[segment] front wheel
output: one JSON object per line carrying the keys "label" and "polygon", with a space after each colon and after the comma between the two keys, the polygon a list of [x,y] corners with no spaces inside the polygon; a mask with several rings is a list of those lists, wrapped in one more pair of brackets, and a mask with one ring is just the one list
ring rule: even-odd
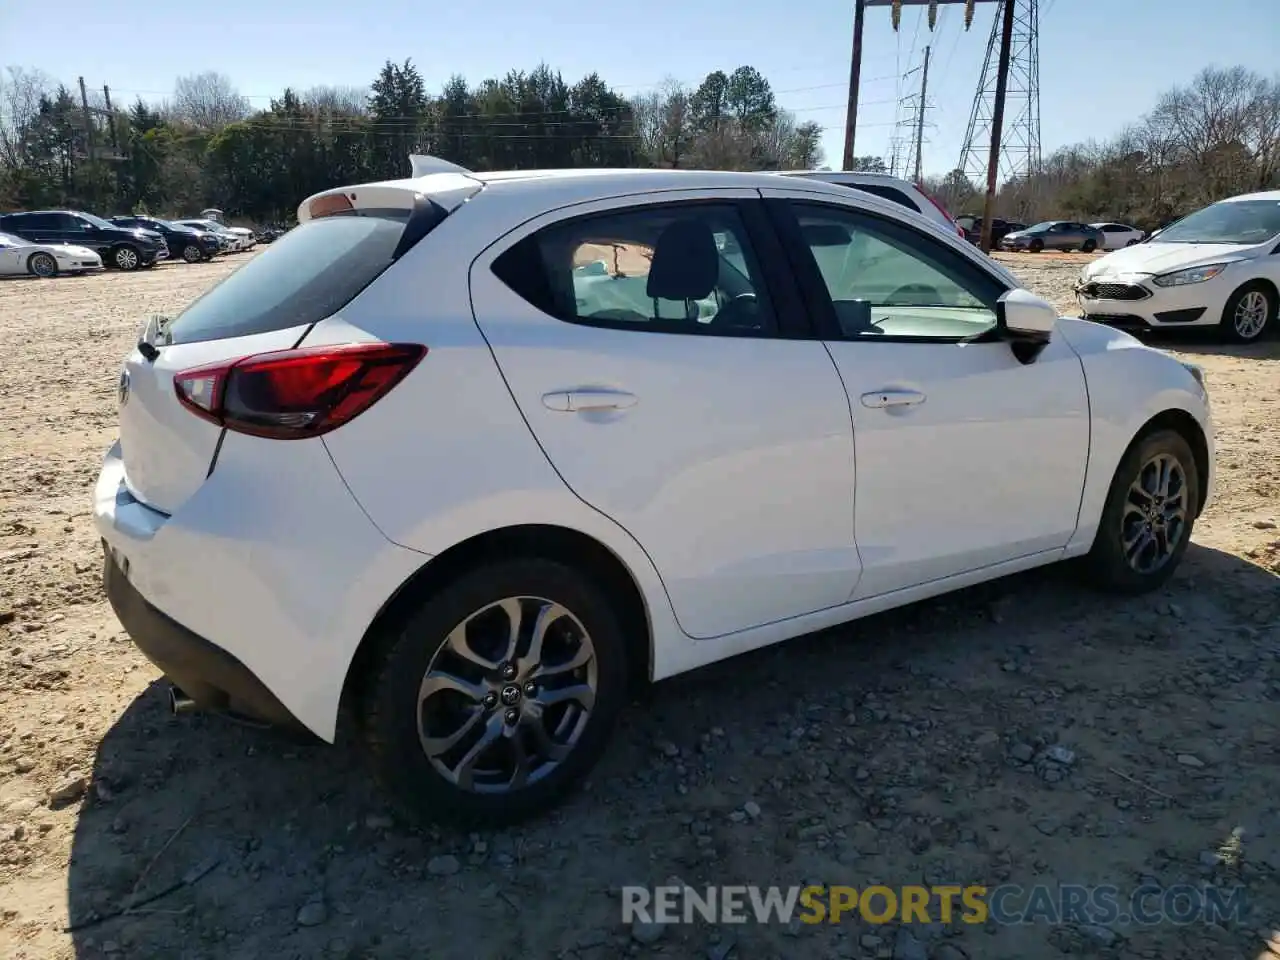
{"label": "front wheel", "polygon": [[130,271],[138,269],[141,259],[137,250],[128,244],[115,248],[111,255],[111,261],[116,268],[125,271]]}
{"label": "front wheel", "polygon": [[1031,253],[1039,253],[1043,251],[1044,245],[1042,241],[1038,239],[1031,241],[1028,248]]}
{"label": "front wheel", "polygon": [[1188,547],[1198,509],[1201,480],[1190,445],[1180,433],[1172,430],[1159,430],[1139,439],[1128,451],[1118,467],[1109,490],[1094,543],[1084,562],[1093,582],[1105,589],[1122,594],[1139,594],[1158,588],[1172,576]]}
{"label": "front wheel", "polygon": [[50,278],[56,276],[58,272],[57,260],[51,255],[44,252],[36,252],[30,257],[27,264],[28,270],[32,275],[42,278]]}
{"label": "front wheel", "polygon": [[1250,343],[1259,340],[1277,316],[1277,296],[1273,289],[1262,283],[1249,283],[1234,292],[1225,305],[1220,324],[1220,328],[1224,339],[1229,342]]}
{"label": "front wheel", "polygon": [[185,262],[191,264],[200,262],[204,259],[204,255],[196,244],[186,244],[182,250],[181,256]]}
{"label": "front wheel", "polygon": [[1094,240],[1090,239],[1083,242],[1081,249],[1083,253],[1091,253],[1098,247]]}
{"label": "front wheel", "polygon": [[366,751],[377,777],[410,812],[424,817],[493,825],[517,821],[548,809],[580,782],[601,756],[625,698],[627,669],[623,635],[605,594],[587,576],[561,563],[540,559],[515,559],[479,568],[432,595],[395,634],[385,637],[365,682],[360,711]]}

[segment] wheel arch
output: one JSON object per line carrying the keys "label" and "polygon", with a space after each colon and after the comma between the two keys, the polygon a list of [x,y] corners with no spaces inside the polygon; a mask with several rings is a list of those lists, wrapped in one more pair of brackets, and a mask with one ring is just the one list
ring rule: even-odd
{"label": "wheel arch", "polygon": [[567,527],[543,524],[525,524],[489,530],[459,542],[424,563],[385,602],[365,632],[349,664],[342,688],[341,701],[344,708],[353,707],[363,692],[363,683],[384,644],[394,639],[396,624],[403,623],[426,598],[471,570],[489,561],[519,557],[537,557],[562,562],[596,581],[619,611],[620,624],[627,642],[629,676],[634,685],[651,679],[654,662],[652,616],[643,592],[632,572],[616,553],[595,538]]}
{"label": "wheel arch", "polygon": [[1255,276],[1239,284],[1229,295],[1226,302],[1230,303],[1233,298],[1247,288],[1260,287],[1269,293],[1273,304],[1280,308],[1280,289],[1270,278],[1263,276]]}
{"label": "wheel arch", "polygon": [[1208,443],[1204,430],[1194,416],[1182,409],[1169,408],[1148,419],[1137,431],[1118,462],[1122,462],[1136,444],[1148,436],[1162,430],[1173,430],[1186,439],[1194,457],[1199,481],[1198,502],[1196,506],[1196,516],[1200,515],[1207,503],[1209,488],[1210,457]]}

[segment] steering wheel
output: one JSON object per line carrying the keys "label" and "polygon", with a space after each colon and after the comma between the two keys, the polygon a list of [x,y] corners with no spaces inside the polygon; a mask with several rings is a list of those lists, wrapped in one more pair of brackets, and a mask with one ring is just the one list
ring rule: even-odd
{"label": "steering wheel", "polygon": [[905,305],[935,305],[941,302],[940,292],[935,287],[925,284],[906,284],[896,289],[888,298],[888,305],[896,305],[900,303],[900,297],[906,301]]}
{"label": "steering wheel", "polygon": [[759,327],[757,294],[753,291],[746,291],[731,297],[720,309],[712,320],[712,326],[735,328],[754,329]]}

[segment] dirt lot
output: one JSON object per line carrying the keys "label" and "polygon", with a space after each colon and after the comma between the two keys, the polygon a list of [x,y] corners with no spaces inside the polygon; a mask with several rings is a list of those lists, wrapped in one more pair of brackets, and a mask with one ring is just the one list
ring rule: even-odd
{"label": "dirt lot", "polygon": [[[166,265],[148,273],[0,284],[0,398],[0,623],[8,636],[0,667],[0,957],[248,957],[614,958],[627,955],[750,960],[894,957],[904,960],[1031,959],[1069,953],[1196,960],[1265,956],[1280,904],[1280,344],[1235,351],[1183,340],[1172,346],[1206,367],[1218,423],[1220,489],[1178,577],[1164,594],[1125,602],[1093,595],[1054,569],[884,615],[664,683],[633,710],[588,790],[547,821],[487,837],[413,830],[393,822],[347,750],[302,745],[213,716],[170,718],[157,674],[130,645],[100,594],[100,552],[87,509],[92,482],[114,433],[116,373],[144,314],[175,311],[236,265],[234,258],[206,266]],[[1243,885],[1252,909],[1242,923],[1138,927],[1014,926],[676,926],[643,945],[619,921],[618,885],[663,883],[674,874],[691,884],[1111,883],[1128,892],[1142,882]],[[1009,257],[1031,287],[1074,313],[1068,289],[1081,257]]]}

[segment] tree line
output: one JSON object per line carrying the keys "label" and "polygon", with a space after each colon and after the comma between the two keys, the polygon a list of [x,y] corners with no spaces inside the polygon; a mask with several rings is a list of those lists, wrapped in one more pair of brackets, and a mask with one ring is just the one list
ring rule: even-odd
{"label": "tree line", "polygon": [[79,96],[34,70],[9,67],[0,80],[0,209],[70,207],[110,214],[127,211],[179,216],[210,206],[257,221],[287,220],[305,195],[339,184],[407,176],[409,153],[430,153],[473,169],[654,166],[747,169],[813,167],[821,162],[821,126],[798,120],[779,105],[769,81],[751,65],[711,73],[694,89],[672,82],[659,91],[626,98],[593,73],[572,84],[546,64],[473,85],[454,75],[438,95],[430,94],[415,64],[387,62],[367,90],[335,87],[283,91],[266,109],[253,110],[228,77],[211,72],[178,79],[172,97],[158,105],[139,100],[126,109],[109,108],[104,96],[91,96],[88,112]]}
{"label": "tree line", "polygon": [[[127,211],[187,216],[209,205],[258,222],[289,219],[301,198],[332,185],[406,176],[410,152],[428,152],[473,169],[639,166],[724,169],[812,168],[822,164],[821,126],[782,109],[767,78],[750,65],[710,73],[694,88],[672,81],[655,90],[626,97],[593,73],[572,84],[546,64],[474,85],[454,75],[437,95],[429,92],[413,61],[386,62],[368,89],[332,87],[285,91],[255,111],[229,78],[214,71],[177,79],[172,96],[157,105],[139,99],[124,110],[90,92],[88,117],[80,96],[35,70],[9,67],[0,76],[0,209],[72,207],[108,214]],[[1223,196],[1280,186],[1280,75],[1270,79],[1240,67],[1208,68],[1160,97],[1154,109],[1109,139],[1055,149],[1033,175],[999,185],[997,214],[1025,221],[1056,218],[1126,221],[1150,230]],[[922,184],[954,213],[981,213],[983,187],[954,170]],[[857,169],[885,171],[882,158],[866,155],[854,161]]]}
{"label": "tree line", "polygon": [[[1119,221],[1151,231],[1210,203],[1235,195],[1280,187],[1280,74],[1268,78],[1238,66],[1205,68],[1186,85],[1173,88],[1159,98],[1153,110],[1109,140],[1066,146],[1045,156],[1036,175],[1001,185],[997,195],[997,214],[1016,220],[1070,219],[1086,222]],[[956,213],[981,213],[984,185],[973,184],[960,169],[927,179],[924,186]]]}

